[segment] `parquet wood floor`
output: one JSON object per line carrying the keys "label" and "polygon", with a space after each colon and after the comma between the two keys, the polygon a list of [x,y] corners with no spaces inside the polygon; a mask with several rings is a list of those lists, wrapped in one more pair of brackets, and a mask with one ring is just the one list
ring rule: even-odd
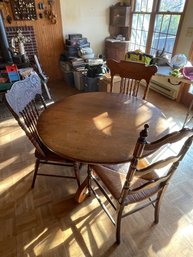
{"label": "parquet wood floor", "polygon": [[[38,177],[35,188],[31,190],[32,175],[34,166],[33,147],[13,118],[0,119],[0,257],[95,257],[117,257],[127,257],[131,256],[142,257],[193,257],[193,251],[193,146],[189,151],[172,180],[171,184],[164,198],[160,215],[160,221],[159,225],[153,225],[153,209],[149,207],[123,220],[122,244],[117,247],[114,243],[114,228],[93,197],[87,198],[82,204],[77,204],[73,199],[77,184],[73,181],[58,178]],[[179,104],[151,91],[148,100],[160,107],[166,115],[173,129],[178,129],[182,124],[186,108]],[[61,83],[50,85],[55,100],[77,92]],[[43,165],[42,170],[49,172],[54,168]],[[63,167],[54,167],[55,171],[62,172]],[[86,173],[86,167],[82,168],[82,180]]]}

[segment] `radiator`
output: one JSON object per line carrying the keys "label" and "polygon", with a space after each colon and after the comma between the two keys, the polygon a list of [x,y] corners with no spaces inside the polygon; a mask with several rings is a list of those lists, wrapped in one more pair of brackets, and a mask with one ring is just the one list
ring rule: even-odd
{"label": "radiator", "polygon": [[[158,78],[154,76],[150,82],[150,88],[155,91],[173,100],[175,100],[177,98],[179,91],[180,86],[178,85],[174,85],[170,84],[167,80],[167,78]],[[174,83],[176,82],[171,81]]]}

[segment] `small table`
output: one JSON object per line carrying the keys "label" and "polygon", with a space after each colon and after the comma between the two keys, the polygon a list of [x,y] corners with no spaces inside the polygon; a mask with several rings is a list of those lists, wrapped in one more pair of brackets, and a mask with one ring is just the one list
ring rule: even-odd
{"label": "small table", "polygon": [[149,102],[131,97],[127,95],[102,92],[93,92],[89,93],[76,94],[53,104],[46,109],[41,115],[38,121],[37,127],[39,135],[45,145],[59,155],[77,161],[84,163],[102,163],[104,164],[123,163],[131,160],[133,151],[140,131],[142,130],[145,123],[150,124],[148,140],[155,140],[165,135],[169,132],[168,124],[162,112],[155,106]]}

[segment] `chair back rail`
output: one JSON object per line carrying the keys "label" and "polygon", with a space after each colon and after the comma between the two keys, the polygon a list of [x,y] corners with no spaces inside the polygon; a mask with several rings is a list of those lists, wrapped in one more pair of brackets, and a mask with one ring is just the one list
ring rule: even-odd
{"label": "chair back rail", "polygon": [[46,104],[42,95],[41,81],[39,77],[36,72],[31,72],[30,76],[27,77],[23,80],[15,82],[9,91],[5,95],[6,101],[9,109],[18,123],[25,132],[28,137],[37,150],[41,155],[45,156],[45,153],[43,152],[42,145],[43,145],[38,135],[37,129],[36,127],[39,116],[42,111],[46,108]]}
{"label": "chair back rail", "polygon": [[114,76],[118,76],[117,75],[121,77],[120,88],[120,93],[128,94],[137,97],[141,80],[144,80],[146,83],[145,91],[144,92],[143,99],[145,99],[147,95],[149,87],[149,83],[152,76],[157,72],[157,68],[155,65],[147,66],[146,65],[142,63],[138,63],[121,60],[120,62],[117,61],[112,59],[108,59],[107,61],[107,65],[110,70],[111,80],[111,86],[110,90],[112,93],[114,81]]}
{"label": "chair back rail", "polygon": [[18,81],[13,84],[10,90],[8,90],[5,96],[6,96],[6,100],[9,105],[14,111],[18,116],[21,110],[22,111],[25,107],[29,103],[34,99],[36,95],[42,95],[41,81],[39,77],[36,72],[32,71],[30,75],[23,80]]}
{"label": "chair back rail", "polygon": [[[180,161],[182,160],[189,148],[192,143],[193,139],[193,129],[184,128],[179,131],[171,133],[167,135],[156,141],[149,143],[146,141],[148,126],[145,125],[145,129],[141,132],[136,144],[136,148],[134,152],[134,156],[127,174],[125,184],[123,188],[123,192],[121,193],[122,198],[127,196],[126,192],[124,192],[126,190],[128,194],[131,194],[133,190],[138,190],[132,188],[132,180],[134,176],[142,177],[145,175],[149,174],[154,171],[165,167],[170,164],[173,164],[168,170],[166,175],[150,182],[139,187],[141,191],[146,190],[153,187],[153,185],[157,186],[159,182],[160,186],[164,180],[166,184],[174,173],[178,166]],[[151,155],[157,151],[162,147],[175,143],[181,140],[187,137],[185,142],[177,155],[173,156],[172,155],[167,158],[156,161],[152,164],[151,164],[144,168],[138,169],[137,166],[139,159],[139,157],[143,156],[143,151],[147,150],[151,150],[149,155]]]}
{"label": "chair back rail", "polygon": [[[193,129],[184,128],[179,131],[171,133],[153,142],[148,142],[147,139],[149,126],[146,124],[141,132],[139,137],[137,140],[135,148],[133,152],[133,157],[130,163],[127,174],[118,172],[114,169],[105,167],[101,165],[90,165],[90,169],[88,171],[88,175],[91,180],[89,184],[92,192],[95,190],[95,194],[104,210],[116,226],[116,242],[120,244],[121,219],[150,205],[155,206],[154,221],[157,224],[159,220],[159,213],[161,200],[171,178],[177,169],[180,162],[184,157],[191,145],[193,140]],[[101,204],[101,200],[94,187],[92,187],[91,181],[95,183],[101,191],[107,200],[117,211],[117,220],[114,220],[113,217],[107,208],[104,208],[104,203]],[[170,147],[174,144],[183,142],[180,140],[184,141],[177,154],[173,150],[167,153],[167,157],[160,157],[157,161],[155,157],[158,150]],[[150,158],[153,153],[154,157],[150,163],[144,161],[139,165],[140,161],[144,160],[144,156]],[[125,206],[134,203],[138,204],[131,210],[126,210]],[[113,197],[109,198],[109,193]],[[111,200],[114,199],[115,203]]]}

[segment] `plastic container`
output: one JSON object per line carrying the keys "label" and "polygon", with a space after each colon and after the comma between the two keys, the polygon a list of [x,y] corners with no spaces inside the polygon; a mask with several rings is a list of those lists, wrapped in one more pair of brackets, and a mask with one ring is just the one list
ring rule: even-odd
{"label": "plastic container", "polygon": [[94,77],[96,78],[89,77],[85,77],[84,90],[86,92],[92,92],[99,91],[99,81],[100,77]]}
{"label": "plastic container", "polygon": [[74,78],[74,82],[75,88],[76,88],[81,91],[84,90],[84,73],[81,71],[73,71]]}
{"label": "plastic container", "polygon": [[64,79],[66,84],[70,86],[74,87],[74,79],[73,72],[71,71],[64,71]]}
{"label": "plastic container", "polygon": [[61,69],[63,72],[67,72],[72,71],[72,64],[69,62],[60,61],[60,65]]}

